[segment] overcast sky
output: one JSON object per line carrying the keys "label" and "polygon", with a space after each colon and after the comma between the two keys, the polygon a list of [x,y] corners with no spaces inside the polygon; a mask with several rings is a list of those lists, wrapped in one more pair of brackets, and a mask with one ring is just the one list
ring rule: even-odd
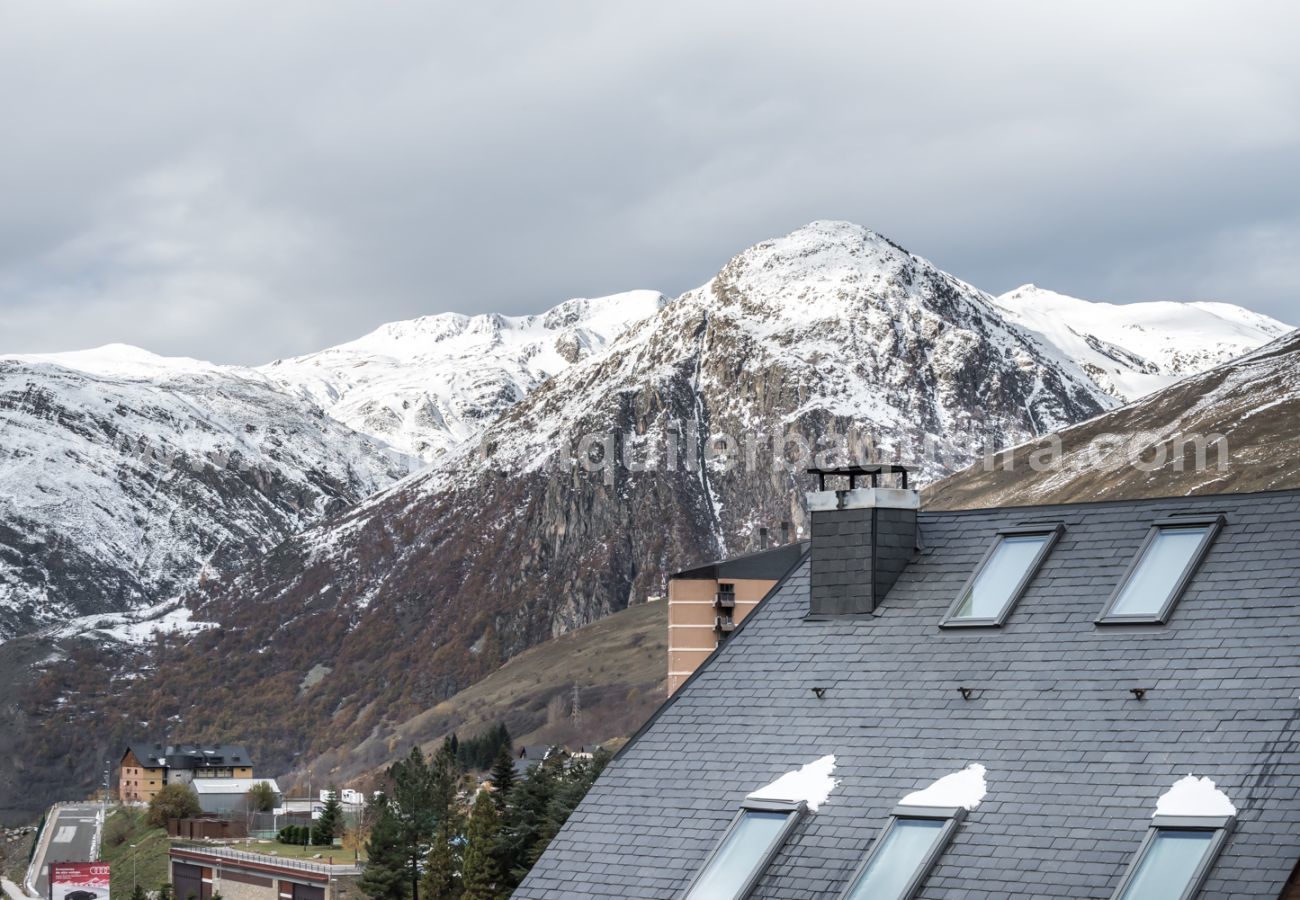
{"label": "overcast sky", "polygon": [[445,311],[538,312],[564,299],[645,287],[674,295],[708,280],[734,252],[818,218],[850,219],[877,230],[978,287],[1001,293],[1027,281],[1092,300],[1209,299],[1233,301],[1300,325],[1300,4],[1284,3],[1058,3],[628,3],[234,2],[0,0],[0,353],[75,349],[117,341],[224,362],[260,363],[351,339],[386,321]]}

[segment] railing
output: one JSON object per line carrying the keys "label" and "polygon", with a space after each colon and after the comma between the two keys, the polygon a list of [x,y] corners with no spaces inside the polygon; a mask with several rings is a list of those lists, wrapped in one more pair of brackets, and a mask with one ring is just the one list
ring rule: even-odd
{"label": "railing", "polygon": [[735,594],[731,592],[720,592],[716,594],[714,604],[715,608],[734,609],[736,604]]}
{"label": "railing", "polygon": [[329,876],[352,875],[360,874],[364,866],[359,863],[333,864],[316,861],[236,850],[218,845],[206,844],[188,841],[174,841],[172,845],[173,849],[192,852],[237,862],[245,862],[263,865],[271,865]]}

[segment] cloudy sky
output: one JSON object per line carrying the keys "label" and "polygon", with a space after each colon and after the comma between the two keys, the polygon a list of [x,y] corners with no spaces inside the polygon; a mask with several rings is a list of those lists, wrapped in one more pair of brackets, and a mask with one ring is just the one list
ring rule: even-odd
{"label": "cloudy sky", "polygon": [[0,0],[0,353],[73,349],[117,341],[225,362],[259,363],[351,339],[386,321],[441,311],[537,312],[564,299],[647,286],[673,295],[707,280],[735,251],[818,218],[846,218],[874,228],[981,288],[999,293],[1028,281],[1089,299],[1226,299],[1300,324],[1300,13],[1296,3],[1049,3],[628,3],[236,2]]}

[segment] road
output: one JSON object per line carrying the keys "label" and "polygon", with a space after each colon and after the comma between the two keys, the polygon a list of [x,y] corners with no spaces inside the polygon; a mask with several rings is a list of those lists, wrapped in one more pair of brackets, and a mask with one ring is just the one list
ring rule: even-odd
{"label": "road", "polygon": [[97,814],[101,808],[99,804],[88,803],[58,807],[44,825],[49,834],[48,844],[42,841],[44,852],[39,861],[35,886],[40,897],[48,897],[48,865],[54,862],[89,862],[96,829]]}

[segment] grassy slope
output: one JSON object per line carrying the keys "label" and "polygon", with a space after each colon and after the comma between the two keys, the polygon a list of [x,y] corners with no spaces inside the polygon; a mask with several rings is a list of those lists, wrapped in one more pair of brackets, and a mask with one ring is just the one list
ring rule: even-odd
{"label": "grassy slope", "polygon": [[[347,785],[367,775],[418,743],[430,750],[451,732],[473,737],[498,721],[505,721],[517,744],[565,743],[571,745],[596,743],[630,735],[657,707],[665,696],[667,661],[667,608],[663,602],[635,606],[526,651],[483,680],[434,707],[394,727],[379,728],[357,748],[339,748],[326,753],[295,774],[298,783]],[[582,726],[576,729],[570,715],[573,684],[580,684]]]}
{"label": "grassy slope", "polygon": [[145,810],[118,807],[106,820],[100,858],[112,865],[110,893],[117,898],[130,898],[133,886],[133,855],[135,876],[146,891],[156,890],[159,885],[170,880],[168,869],[168,840],[165,829],[152,827],[145,823]]}

